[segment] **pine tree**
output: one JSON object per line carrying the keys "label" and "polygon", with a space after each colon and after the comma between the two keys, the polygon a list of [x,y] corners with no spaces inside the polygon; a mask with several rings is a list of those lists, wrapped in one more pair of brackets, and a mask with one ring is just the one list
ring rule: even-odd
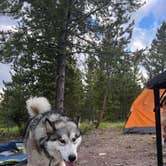
{"label": "pine tree", "polygon": [[166,70],[166,60],[165,62],[166,56],[166,48],[166,22],[163,22],[161,26],[157,31],[156,37],[152,42],[150,49],[144,53],[144,58],[143,65],[145,68],[149,77],[150,78],[151,78],[158,74],[164,72],[162,71]]}
{"label": "pine tree", "polygon": [[[93,52],[97,49],[96,40],[96,31],[104,28],[106,22],[109,22],[109,17],[120,18],[118,15],[120,8],[123,14],[125,10],[130,12],[137,8],[140,4],[138,0],[131,1],[127,0],[122,2],[117,2],[105,0],[100,1],[96,0],[92,1],[70,0],[31,0],[27,2],[26,0],[20,1],[15,0],[13,1],[0,1],[0,8],[2,12],[12,16],[19,21],[19,24],[17,30],[13,32],[9,32],[4,45],[1,50],[2,54],[2,58],[1,61],[12,62],[16,67],[21,68],[22,72],[30,71],[32,74],[38,74],[38,76],[34,76],[34,83],[35,85],[49,73],[51,68],[53,68],[50,79],[55,80],[56,92],[56,105],[59,110],[63,110],[64,91],[65,79],[65,67],[68,62],[69,56],[84,52]],[[95,29],[94,26],[91,30],[87,24],[87,19],[94,17],[100,26],[100,28]],[[44,69],[45,64],[49,66],[48,69]],[[41,71],[41,74],[37,73]],[[39,76],[41,76],[39,80]]]}
{"label": "pine tree", "polygon": [[82,74],[78,68],[76,67],[77,65],[75,61],[76,60],[71,59],[70,62],[71,63],[66,66],[66,74],[65,87],[66,85],[65,92],[65,97],[64,95],[65,101],[64,105],[65,111],[69,116],[74,118],[75,117],[79,116],[80,117],[83,110],[84,96],[84,87],[82,81]]}
{"label": "pine tree", "polygon": [[[91,107],[96,112],[97,109],[97,116],[99,111],[104,110],[108,102],[103,102],[109,100],[108,96],[105,93],[109,84],[110,76],[107,72],[111,68],[111,72],[116,68],[115,65],[120,54],[123,53],[123,43],[127,43],[125,32],[130,35],[130,31],[127,27],[123,30],[122,24],[126,26],[128,22],[128,14],[136,9],[140,6],[139,0],[126,0],[122,2],[117,2],[113,0],[89,0],[85,1],[79,0],[33,0],[25,1],[11,0],[1,1],[0,2],[0,11],[4,14],[11,16],[18,21],[18,25],[14,31],[2,32],[0,33],[1,41],[0,52],[1,54],[0,61],[4,63],[12,63],[13,73],[10,89],[6,83],[7,92],[5,90],[3,108],[10,110],[9,114],[6,117],[10,115],[17,115],[21,119],[16,119],[12,116],[12,121],[20,126],[25,122],[21,118],[23,115],[21,109],[25,107],[25,100],[30,96],[45,96],[51,101],[52,105],[57,107],[57,109],[63,111],[64,107],[69,110],[71,115],[74,116],[80,111],[85,116],[84,111],[89,109],[89,115],[91,115]],[[87,85],[90,87],[86,87],[87,92],[93,92],[93,94],[86,94],[87,98],[85,100],[87,105],[82,110],[83,101],[84,103],[82,78],[76,64],[76,57],[81,53],[87,54],[91,57],[97,60],[97,74],[93,72],[92,76],[95,77],[94,85]],[[10,100],[7,100],[8,92],[11,92],[12,96]],[[103,38],[104,36],[102,47],[101,47],[99,39]],[[107,42],[105,35],[108,36],[109,40],[108,44],[103,44]],[[107,48],[110,44],[112,46],[108,53]],[[111,52],[111,58],[107,56]],[[95,20],[95,24],[91,23]],[[64,105],[64,97],[66,101]],[[17,103],[19,106],[16,108]],[[92,83],[94,81],[88,81]]]}
{"label": "pine tree", "polygon": [[3,122],[4,127],[8,127],[8,128],[14,125],[16,125],[19,129],[21,134],[25,127],[25,122],[27,121],[28,117],[27,110],[26,112],[25,105],[25,99],[26,95],[23,86],[19,84],[19,85],[15,83],[15,85],[8,82],[9,83],[4,83],[5,85],[4,93],[0,95],[3,99],[1,102],[1,106],[0,112]]}
{"label": "pine tree", "polygon": [[[94,73],[90,79],[94,79],[96,81],[89,81],[94,84],[86,86],[91,90],[96,87],[95,91],[97,92],[93,95],[95,99],[97,104],[90,107],[97,109],[98,115],[96,127],[98,127],[105,114],[106,114],[108,109],[111,114],[113,120],[124,119],[129,109],[131,102],[135,96],[134,94],[134,90],[139,89],[139,85],[137,83],[134,75],[132,72],[132,67],[133,67],[130,55],[127,51],[127,46],[130,41],[132,32],[133,22],[130,22],[130,17],[128,12],[123,7],[122,3],[118,3],[116,7],[117,15],[113,19],[113,20],[104,25],[102,40],[100,49],[96,53],[94,58],[90,57],[88,63],[93,64],[92,66],[89,66],[89,74]],[[126,98],[127,94],[132,91],[133,96]],[[113,114],[120,116],[120,117],[113,118]],[[134,86],[134,88],[130,88],[130,86]],[[124,109],[123,104],[126,104]],[[88,93],[93,93],[89,91]],[[137,96],[137,91],[136,94]]]}

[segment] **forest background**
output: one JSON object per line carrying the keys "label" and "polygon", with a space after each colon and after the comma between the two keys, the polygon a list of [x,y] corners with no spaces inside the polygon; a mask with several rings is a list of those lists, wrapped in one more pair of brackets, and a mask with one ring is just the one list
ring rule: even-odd
{"label": "forest background", "polygon": [[[131,40],[133,30],[134,22],[131,18],[131,14],[145,4],[137,0],[126,0],[122,1],[106,0],[42,0],[0,0],[0,13],[12,17],[17,22],[17,26],[13,30],[3,31],[0,32],[0,62],[6,64],[10,63],[12,67],[11,81],[4,83],[3,93],[1,93],[0,112],[0,127],[8,128],[17,126],[21,132],[24,128],[28,118],[25,102],[30,96],[43,96],[47,97],[55,109],[64,112],[73,118],[80,116],[82,122],[93,123],[97,128],[102,121],[114,122],[117,121],[125,121],[129,113],[131,104],[136,97],[143,89],[146,85],[146,81],[159,73],[163,72],[166,67],[166,42],[166,24],[164,21],[158,30],[155,38],[152,42],[150,47],[141,50],[131,51],[128,46]],[[147,73],[147,78],[144,77],[140,71],[141,67],[145,69]]]}

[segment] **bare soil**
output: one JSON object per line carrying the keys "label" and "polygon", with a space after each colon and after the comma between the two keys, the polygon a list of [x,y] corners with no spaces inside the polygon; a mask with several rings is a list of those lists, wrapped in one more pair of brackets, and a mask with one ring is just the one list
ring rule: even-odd
{"label": "bare soil", "polygon": [[127,134],[123,134],[122,130],[109,128],[110,129],[102,129],[104,130],[99,129],[91,132],[83,137],[83,141],[79,151],[79,155],[78,166],[155,166],[157,165],[156,148],[156,144],[155,135],[143,135],[133,134],[129,135]]}
{"label": "bare soil", "polygon": [[[155,135],[151,134],[151,135],[127,134],[123,134],[123,133],[122,129],[118,129],[111,128],[107,129],[100,129],[94,130],[87,134],[83,136],[83,139],[82,144],[79,150],[79,154],[78,159],[76,166],[157,166],[156,147],[156,140]],[[166,145],[163,149],[164,161],[164,165],[166,165]]]}

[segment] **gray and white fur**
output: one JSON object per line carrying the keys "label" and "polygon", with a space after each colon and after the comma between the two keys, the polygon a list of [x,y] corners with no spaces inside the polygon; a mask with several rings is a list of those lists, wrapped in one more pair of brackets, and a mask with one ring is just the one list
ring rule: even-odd
{"label": "gray and white fur", "polygon": [[51,106],[46,98],[42,97],[36,97],[32,98],[29,98],[26,102],[27,109],[31,119],[30,119],[26,130],[24,142],[25,142],[25,147],[28,158],[28,166],[74,166],[74,163],[77,159],[77,150],[81,142],[81,138],[80,131],[77,124],[68,117],[57,112],[51,110]]}

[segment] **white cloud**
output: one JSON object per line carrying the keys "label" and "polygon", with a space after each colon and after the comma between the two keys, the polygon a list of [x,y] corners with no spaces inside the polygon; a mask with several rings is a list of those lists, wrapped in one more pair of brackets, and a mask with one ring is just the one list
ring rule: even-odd
{"label": "white cloud", "polygon": [[135,21],[135,25],[137,26],[142,19],[143,18],[149,14],[151,12],[153,12],[152,8],[153,10],[156,6],[156,4],[158,0],[141,0],[144,2],[145,1],[146,2],[145,5],[144,5],[134,13],[133,12],[132,19],[136,20]]}
{"label": "white cloud", "polygon": [[0,31],[6,31],[11,30],[15,30],[15,26],[9,25],[0,25]]}
{"label": "white cloud", "polygon": [[[166,1],[164,0],[146,0],[146,4],[143,6],[133,14],[132,19],[136,20],[135,21],[135,26],[133,30],[133,35],[129,47],[131,51],[135,51],[135,50],[144,48],[150,46],[151,43],[154,38],[155,38],[157,30],[160,26],[162,21],[166,20],[166,12],[165,14],[166,8]],[[140,22],[143,18],[148,16],[149,14],[153,15],[155,19],[155,20],[148,28],[144,27],[144,28],[139,27],[139,24]]]}
{"label": "white cloud", "polygon": [[[15,21],[10,17],[4,16],[0,16],[0,31],[3,30],[1,31],[15,30],[16,25],[16,21]],[[1,93],[3,86],[4,88],[3,81],[9,81],[11,80],[10,71],[10,65],[8,65],[0,63],[0,91]]]}
{"label": "white cloud", "polygon": [[[3,91],[4,90],[0,89],[0,93],[3,93]],[[0,102],[1,100],[1,94],[0,96]]]}
{"label": "white cloud", "polygon": [[157,31],[156,24],[155,25],[154,23],[153,28],[149,29],[143,29],[138,27],[134,28],[133,32],[133,36],[131,40],[131,42],[129,46],[130,50],[133,51],[137,50],[137,49],[139,50],[147,47],[150,46],[150,45],[152,41],[155,37],[156,31]]}
{"label": "white cloud", "polygon": [[142,41],[138,39],[139,40],[135,40],[132,44],[131,47],[131,51],[139,50],[143,48],[144,48],[145,45],[144,45]]}
{"label": "white cloud", "polygon": [[0,62],[0,90],[2,90],[3,86],[4,88],[3,81],[10,81],[11,79],[10,72],[9,74],[10,69],[10,65],[2,64]]}
{"label": "white cloud", "polygon": [[158,20],[162,20],[160,19],[165,20],[166,18],[166,11],[165,13],[166,9],[166,1],[164,0],[158,0],[152,11],[152,12],[154,15],[157,21]]}
{"label": "white cloud", "polygon": [[16,28],[17,22],[16,21],[11,18],[13,17],[3,16],[1,14],[0,19],[0,30],[6,31],[10,30],[14,30],[15,26]]}

